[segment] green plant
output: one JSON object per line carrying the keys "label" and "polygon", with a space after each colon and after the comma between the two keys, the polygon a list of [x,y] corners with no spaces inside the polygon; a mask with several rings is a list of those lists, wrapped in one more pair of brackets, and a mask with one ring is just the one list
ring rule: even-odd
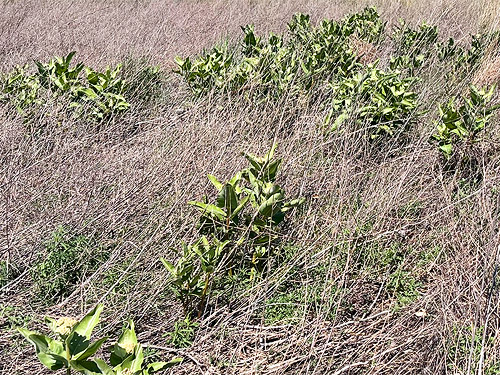
{"label": "green plant", "polygon": [[350,118],[354,118],[358,123],[371,125],[369,133],[370,139],[375,139],[385,135],[391,136],[404,130],[417,119],[420,114],[415,111],[418,105],[417,94],[409,89],[418,80],[414,77],[402,78],[399,71],[387,72],[377,69],[376,64],[367,66],[365,70],[356,74],[351,78],[330,85],[333,98],[331,108],[324,122],[325,125],[329,125],[333,116],[337,118],[330,127],[331,131],[335,130]]}
{"label": "green plant", "polygon": [[416,69],[423,66],[424,63],[434,51],[434,47],[438,37],[438,31],[436,26],[429,25],[424,22],[417,30],[410,28],[405,22],[401,20],[400,25],[396,27],[392,37],[396,44],[396,51],[398,55],[392,58],[390,62],[391,69],[408,69],[411,76]]}
{"label": "green plant", "polygon": [[191,346],[193,342],[195,335],[195,330],[199,327],[199,323],[192,321],[188,315],[183,319],[175,322],[173,331],[165,334],[168,336],[168,343],[172,345],[177,348],[186,348]]}
{"label": "green plant", "polygon": [[175,62],[179,68],[175,72],[182,75],[195,95],[199,95],[205,91],[211,90],[214,87],[221,87],[225,85],[227,76],[233,59],[232,55],[228,50],[227,44],[221,47],[215,47],[208,53],[193,61],[189,57],[184,59],[176,57]]}
{"label": "green plant", "polygon": [[273,160],[276,144],[263,158],[248,154],[244,154],[251,166],[237,173],[226,183],[220,182],[215,176],[209,175],[208,178],[218,191],[215,203],[210,203],[206,197],[203,201],[194,201],[188,202],[201,211],[199,229],[203,236],[193,244],[182,244],[182,253],[175,264],[160,258],[170,275],[172,288],[187,314],[197,306],[198,316],[200,316],[205,306],[207,296],[211,293],[215,281],[221,275],[231,274],[236,266],[250,269],[252,279],[261,270],[265,260],[272,255],[279,237],[278,227],[284,220],[287,213],[304,202],[304,199],[286,200],[284,191],[275,182],[281,159]]}
{"label": "green plant", "polygon": [[[488,89],[479,89],[472,85],[469,88],[469,97],[452,98],[446,103],[439,105],[439,111],[440,119],[436,122],[437,130],[432,139],[437,142],[438,147],[446,159],[450,159],[454,154],[456,146],[465,144],[469,146],[479,141],[479,135],[487,126],[489,121],[496,110],[500,108],[500,104],[494,105],[489,104],[493,96],[496,87],[493,86]],[[457,101],[463,103],[457,106]]]}
{"label": "green plant", "polygon": [[59,90],[63,92],[73,90],[79,85],[78,78],[80,73],[84,67],[84,64],[80,62],[75,66],[71,68],[71,62],[76,52],[74,51],[69,53],[66,57],[56,57],[52,59],[47,63],[43,63],[39,61],[35,61],[38,70],[37,77],[42,87],[50,90],[56,94]]}
{"label": "green plant", "polygon": [[[113,375],[150,375],[162,370],[176,365],[182,362],[182,358],[174,358],[168,362],[154,362],[146,365],[144,362],[143,346],[137,340],[134,324],[132,320],[128,320],[127,325],[123,330],[117,341],[111,349],[109,364],[101,360],[96,360],[97,367],[102,372],[96,372],[96,374]],[[87,375],[94,375],[93,372],[82,372]]]}
{"label": "green plant", "polygon": [[[315,309],[322,304],[321,291],[324,285],[317,283],[313,283],[310,285],[295,285],[291,284],[286,287],[284,291],[279,292],[266,300],[263,314],[264,320],[266,325],[286,324],[297,324],[304,316]],[[328,317],[332,317],[330,313]]]}
{"label": "green plant", "polygon": [[257,36],[252,25],[241,27],[244,35],[239,44],[230,49],[227,44],[217,47],[195,58],[183,58],[177,57],[175,61],[178,67],[175,72],[183,76],[194,95],[198,97],[214,90],[224,92],[243,92],[250,97],[278,97],[286,93],[290,96],[302,94],[314,88],[321,90],[331,77],[341,78],[350,76],[362,67],[352,45],[352,38],[364,40],[370,43],[377,43],[381,40],[385,25],[381,20],[375,8],[366,8],[362,12],[350,15],[339,21],[324,20],[315,27],[311,24],[309,15],[299,13],[294,15],[288,25],[287,33],[282,35],[270,33],[267,38]]}
{"label": "green plant", "polygon": [[40,83],[36,76],[27,74],[28,64],[22,67],[18,66],[10,73],[0,76],[1,89],[0,92],[0,102],[11,102],[20,114],[24,114],[26,109],[33,104],[41,104],[42,102],[38,94],[40,87]]}
{"label": "green plant", "polygon": [[[485,351],[493,346],[495,342],[495,338],[491,335],[485,334],[485,328],[482,326],[454,326],[451,333],[448,344],[447,359],[447,366],[450,371],[463,373],[469,367],[473,372],[479,370],[479,365],[482,351]],[[496,375],[500,374],[500,363],[488,361],[487,357],[483,364],[482,370],[485,375]]]}
{"label": "green plant", "polygon": [[295,323],[301,318],[300,313],[301,308],[303,308],[304,301],[301,294],[296,292],[290,292],[288,293],[284,293],[268,299],[265,304],[264,318],[266,325],[286,324]]}
{"label": "green plant", "polygon": [[[54,104],[62,97],[68,99],[66,108],[72,110],[74,117],[80,117],[84,115],[89,119],[98,122],[108,119],[110,115],[126,111],[130,105],[122,94],[126,87],[125,81],[119,76],[121,64],[114,69],[108,68],[103,72],[99,72],[87,67],[80,62],[72,67],[72,62],[75,52],[70,52],[67,56],[54,58],[45,63],[35,60],[36,72],[29,74],[29,66],[15,68],[12,72],[1,78],[0,101],[11,102],[16,109],[28,119],[29,115],[28,109]],[[85,71],[84,79],[81,71]]]}
{"label": "green plant", "polygon": [[18,307],[7,304],[0,304],[0,330],[4,328],[9,329],[13,329],[20,326],[28,324],[31,321],[32,317],[28,315],[21,311]]}
{"label": "green plant", "polygon": [[111,347],[110,365],[98,358],[92,358],[107,340],[107,336],[92,343],[90,341],[92,333],[99,321],[99,317],[103,309],[103,305],[99,304],[79,321],[69,317],[65,317],[55,320],[46,316],[45,320],[53,334],[57,335],[57,339],[22,328],[18,328],[19,332],[30,342],[35,346],[37,356],[41,363],[51,370],[55,371],[65,368],[68,375],[74,370],[86,375],[95,375],[99,374],[110,375],[148,375],[180,363],[183,359],[175,358],[168,362],[156,362],[144,367],[144,358],[142,345],[138,343],[134,327],[134,323],[130,320],[115,344]]}
{"label": "green plant", "polygon": [[112,113],[122,112],[128,109],[130,105],[122,95],[125,85],[125,81],[118,76],[121,69],[121,64],[114,69],[107,68],[105,72],[101,73],[87,67],[85,68],[86,78],[86,85],[77,88],[75,94],[75,98],[71,105],[73,107],[81,107],[81,102],[90,104],[90,117],[98,121],[105,119]]}
{"label": "green plant", "polygon": [[378,43],[382,40],[385,29],[387,23],[381,21],[380,17],[375,7],[367,7],[361,12],[346,16],[342,22],[345,29],[343,34],[352,34],[361,39],[371,43]]}
{"label": "green plant", "polygon": [[201,211],[200,228],[202,232],[209,233],[221,241],[230,241],[230,246],[243,250],[241,257],[250,261],[253,269],[257,269],[259,261],[265,258],[273,248],[274,242],[278,237],[277,226],[283,222],[287,213],[304,202],[303,198],[287,201],[283,189],[275,182],[281,159],[273,160],[276,143],[263,158],[247,153],[243,154],[250,164],[248,168],[239,172],[226,183],[222,183],[213,176],[209,175],[209,179],[218,191],[218,196],[215,204],[204,202],[195,201],[189,202]]}
{"label": "green plant", "polygon": [[[88,273],[93,271],[104,259],[107,255],[103,248],[99,246],[95,239],[84,235],[71,233],[68,229],[60,226],[53,233],[51,239],[44,244],[48,254],[45,259],[34,266],[31,271],[31,276],[34,282],[38,296],[47,302],[56,302],[71,293],[73,289]],[[85,262],[81,261],[85,256]]]}
{"label": "green plant", "polygon": [[420,296],[419,287],[421,287],[421,283],[416,279],[414,277],[411,272],[398,269],[390,275],[387,285],[387,289],[390,293],[396,297],[396,304],[395,309],[397,310],[415,301]]}
{"label": "green plant", "polygon": [[207,238],[204,236],[195,243],[190,245],[182,243],[182,255],[177,261],[175,265],[163,258],[159,258],[170,274],[172,287],[175,294],[182,304],[186,314],[192,309],[194,299],[199,300],[198,311],[203,311],[205,300],[212,287],[214,273],[218,265],[222,258],[223,253],[228,241],[220,242],[214,237],[211,244]]}
{"label": "green plant", "polygon": [[58,339],[53,339],[48,336],[21,328],[17,330],[29,341],[35,346],[37,356],[42,364],[53,371],[65,368],[67,374],[71,374],[71,369],[79,369],[92,364],[96,365],[94,361],[89,360],[100,348],[107,338],[103,338],[93,343],[89,342],[93,330],[99,321],[99,316],[102,310],[102,305],[98,305],[92,310],[80,321],[66,317],[57,320],[50,318],[45,319],[53,333],[58,335]]}

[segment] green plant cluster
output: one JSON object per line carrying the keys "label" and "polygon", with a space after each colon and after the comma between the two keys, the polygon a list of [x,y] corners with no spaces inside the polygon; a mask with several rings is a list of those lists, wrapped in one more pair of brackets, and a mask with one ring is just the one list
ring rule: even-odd
{"label": "green plant cluster", "polygon": [[412,75],[414,71],[422,66],[428,57],[433,53],[435,44],[438,38],[438,31],[437,26],[428,25],[425,22],[415,30],[408,26],[404,21],[400,21],[400,23],[395,29],[392,35],[393,40],[396,45],[395,49],[397,55],[391,59],[390,63],[391,69],[408,69]]}
{"label": "green plant cluster", "polygon": [[21,114],[28,116],[30,110],[33,106],[40,108],[59,100],[63,97],[67,98],[67,107],[75,117],[84,117],[97,122],[107,119],[111,114],[123,112],[128,109],[130,105],[122,95],[125,88],[125,81],[119,76],[121,64],[113,69],[107,68],[103,73],[86,66],[81,62],[73,66],[71,62],[76,52],[72,52],[64,57],[56,57],[47,63],[35,61],[37,71],[29,74],[29,66],[17,67],[10,73],[0,78],[0,101],[10,102]]}
{"label": "green plant cluster", "polygon": [[48,254],[43,260],[35,265],[31,270],[31,274],[38,296],[45,301],[57,302],[62,298],[70,294],[77,285],[103,262],[107,256],[106,251],[97,243],[95,239],[84,235],[73,233],[66,228],[60,226],[54,231],[50,240],[45,243],[45,248]]}
{"label": "green plant cluster", "polygon": [[500,104],[494,105],[490,105],[495,89],[494,85],[487,89],[479,89],[472,84],[469,88],[469,97],[460,96],[459,98],[453,97],[447,102],[439,105],[439,120],[436,121],[436,133],[431,137],[437,144],[440,150],[446,159],[450,159],[455,153],[457,146],[470,145],[479,141],[479,136],[484,130],[495,111],[500,108]]}
{"label": "green plant cluster", "polygon": [[[313,28],[308,15],[296,14],[288,25],[288,34],[280,36],[270,34],[267,40],[255,35],[253,26],[243,27],[244,37],[238,48],[230,51],[228,46],[214,48],[211,52],[193,60],[177,58],[178,72],[183,76],[195,95],[199,96],[214,89],[233,91],[244,88],[259,94],[278,96],[286,92],[288,96],[301,92],[313,93],[319,90],[326,93],[332,102],[324,121],[330,130],[336,129],[348,119],[353,117],[371,127],[370,138],[374,139],[384,135],[393,135],[400,129],[406,128],[417,116],[416,109],[418,105],[417,95],[410,87],[418,80],[414,77],[403,78],[396,66],[388,72],[377,68],[377,63],[366,66],[361,64],[352,40],[360,40],[375,45],[383,39],[385,26],[375,8],[367,8],[362,12],[347,16],[340,21],[324,20]],[[411,39],[422,39],[417,36],[405,36],[405,51],[412,47]]]}
{"label": "green plant cluster", "polygon": [[128,324],[110,350],[109,362],[96,358],[92,358],[101,348],[109,337],[104,337],[94,342],[90,341],[93,330],[98,324],[100,315],[103,309],[103,305],[99,304],[79,321],[68,317],[64,317],[57,320],[46,316],[45,321],[57,339],[22,328],[18,328],[19,332],[30,342],[35,346],[37,356],[41,363],[51,370],[55,371],[66,368],[66,374],[70,375],[73,370],[86,375],[148,375],[173,366],[181,362],[182,358],[175,358],[168,362],[156,362],[145,365],[144,360],[143,347],[137,340],[133,321],[129,320]]}
{"label": "green plant cluster", "polygon": [[204,235],[193,244],[182,244],[182,254],[174,265],[165,259],[161,259],[171,276],[174,292],[182,303],[186,313],[193,311],[196,300],[199,315],[202,312],[206,298],[210,294],[215,278],[233,272],[237,266],[249,270],[252,278],[263,269],[266,259],[272,255],[278,244],[279,238],[279,226],[291,210],[303,203],[304,199],[287,200],[284,191],[276,182],[276,177],[282,159],[273,159],[276,144],[263,158],[248,154],[243,154],[250,163],[249,167],[239,172],[226,183],[219,182],[216,177],[209,174],[208,178],[219,192],[215,203],[209,203],[209,200],[188,202],[200,210],[201,214],[199,231]]}
{"label": "green plant cluster", "polygon": [[354,119],[361,125],[369,125],[369,139],[392,136],[408,129],[422,113],[417,110],[420,104],[415,86],[421,80],[415,75],[432,62],[446,62],[445,75],[450,77],[450,82],[456,81],[456,77],[470,73],[478,66],[488,47],[500,44],[500,32],[490,32],[471,36],[470,47],[460,46],[452,37],[446,41],[439,40],[438,27],[424,22],[414,29],[402,20],[391,32],[392,57],[386,69],[380,69],[378,60],[365,66],[360,59],[363,52],[358,50],[354,41],[360,40],[373,46],[384,41],[386,25],[381,19],[375,8],[366,8],[362,12],[349,15],[338,21],[324,20],[316,26],[312,26],[309,15],[296,13],[288,24],[288,33],[281,35],[270,34],[267,38],[256,35],[253,25],[242,26],[243,38],[236,46],[231,47],[226,43],[194,58],[176,58],[177,72],[184,78],[196,98],[212,91],[239,93],[253,97],[277,97],[283,94],[293,98],[295,94],[305,93],[312,98],[327,97],[332,106],[322,105],[326,110],[324,125],[328,131],[334,130],[349,119]]}
{"label": "green plant cluster", "polygon": [[[465,373],[467,368],[474,372],[480,369],[479,364],[481,361],[481,353],[487,350],[493,346],[495,342],[495,336],[488,332],[484,326],[454,326],[451,337],[449,338],[447,358],[447,366],[450,371],[461,373]],[[488,375],[496,375],[500,374],[500,362],[488,360],[486,355],[483,364],[481,373]]]}
{"label": "green plant cluster", "polygon": [[[467,47],[459,45],[453,38],[443,41],[439,40],[439,32],[437,26],[428,24],[424,22],[415,29],[412,28],[402,20],[393,32],[391,38],[394,45],[394,55],[390,61],[391,69],[399,69],[407,72],[412,76],[423,67],[431,63],[442,62],[447,62],[452,68],[447,77],[456,79],[456,75],[468,74],[476,68],[484,55],[488,46],[494,45],[500,42],[500,32],[488,32],[470,36],[470,45]],[[430,58],[436,56],[436,61]]]}
{"label": "green plant cluster", "polygon": [[361,65],[352,46],[351,39],[356,38],[371,42],[379,42],[385,26],[374,8],[366,8],[363,12],[348,16],[339,21],[324,20],[316,27],[312,26],[309,15],[296,14],[288,24],[288,33],[284,35],[276,35],[272,33],[266,38],[258,37],[252,25],[242,27],[244,36],[237,48],[231,49],[227,45],[216,47],[197,58],[175,58],[178,68],[176,72],[182,75],[195,95],[199,96],[215,89],[232,92],[249,89],[260,95],[278,96],[284,93],[292,93],[303,92],[323,85],[331,79],[352,75]]}
{"label": "green plant cluster", "polygon": [[332,107],[325,120],[325,125],[329,125],[333,117],[337,118],[329,128],[334,131],[346,120],[353,118],[357,121],[370,126],[370,138],[374,139],[384,135],[393,135],[397,132],[404,130],[418,118],[418,114],[416,110],[418,106],[417,94],[410,89],[417,79],[413,77],[402,78],[399,71],[386,72],[377,68],[376,64],[371,64],[352,77],[331,85]]}
{"label": "green plant cluster", "polygon": [[177,348],[185,348],[191,346],[195,337],[195,330],[199,327],[199,323],[193,320],[188,316],[174,323],[173,331],[169,332],[164,335],[168,337],[168,342]]}

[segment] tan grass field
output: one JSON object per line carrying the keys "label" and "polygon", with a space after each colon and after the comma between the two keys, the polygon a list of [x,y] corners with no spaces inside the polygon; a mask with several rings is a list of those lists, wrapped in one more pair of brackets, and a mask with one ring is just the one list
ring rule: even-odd
{"label": "tan grass field", "polygon": [[[56,104],[42,108],[30,124],[7,103],[0,101],[0,259],[6,273],[0,267],[0,374],[46,374],[50,371],[38,363],[32,346],[23,341],[15,326],[44,331],[43,316],[81,316],[99,302],[105,305],[102,321],[94,335],[115,337],[128,317],[134,319],[140,341],[148,345],[151,358],[183,357],[185,362],[164,372],[170,374],[500,374],[500,116],[494,116],[476,148],[474,170],[482,177],[476,183],[444,169],[441,154],[429,140],[434,130],[438,102],[467,91],[468,82],[484,86],[500,82],[500,50],[494,46],[487,52],[478,69],[458,83],[449,83],[432,64],[422,75],[418,97],[427,111],[409,132],[407,142],[390,141],[375,151],[352,122],[331,137],[320,132],[324,113],[321,101],[278,99],[250,105],[243,95],[211,93],[195,101],[181,77],[173,73],[175,56],[195,55],[221,41],[241,38],[240,26],[253,23],[259,34],[283,32],[294,12],[310,13],[313,24],[326,18],[335,20],[374,4],[390,30],[401,17],[414,26],[424,22],[438,26],[440,41],[452,37],[467,46],[470,34],[500,29],[500,5],[495,1],[382,0],[369,2],[338,0],[254,0],[32,1],[3,0],[0,4],[0,73],[10,72],[14,66],[76,52],[75,60],[100,68],[123,62],[123,75],[132,83],[144,66],[159,65],[162,81],[152,100],[139,99],[150,89],[141,83],[130,96],[130,110],[100,126],[74,119]],[[210,173],[225,180],[247,165],[242,152],[264,155],[276,141],[278,155],[283,161],[278,180],[289,196],[307,198],[279,233],[286,257],[263,270],[263,276],[232,287],[230,294],[211,297],[199,319],[190,347],[176,348],[166,336],[185,315],[169,288],[168,275],[158,258],[176,259],[180,242],[195,240],[199,213],[186,202],[216,195],[206,176]],[[32,271],[50,254],[49,241],[59,226],[97,241],[77,255],[70,268],[81,271],[77,280],[68,281],[68,293],[50,302],[41,296]],[[388,67],[390,47],[357,43],[368,64],[377,59]],[[398,260],[397,274],[377,264],[388,256]],[[100,250],[107,254],[91,267],[89,262]]]}

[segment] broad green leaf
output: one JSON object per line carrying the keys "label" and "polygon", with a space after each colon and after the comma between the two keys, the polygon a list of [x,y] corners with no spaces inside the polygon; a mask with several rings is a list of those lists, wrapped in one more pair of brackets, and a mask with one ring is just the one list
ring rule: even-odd
{"label": "broad green leaf", "polygon": [[70,64],[73,58],[76,53],[76,51],[71,51],[67,56],[65,59],[65,63],[68,65]]}
{"label": "broad green leaf", "polygon": [[244,156],[257,171],[261,171],[260,170],[264,161],[260,158],[254,155],[247,153],[243,153]]}
{"label": "broad green leaf", "polygon": [[103,304],[98,304],[95,308],[90,311],[81,321],[74,326],[70,334],[65,341],[69,349],[71,357],[75,356],[79,353],[85,351],[88,347],[90,343],[90,337],[94,328],[98,324],[99,320],[99,316],[103,309]]}
{"label": "broad green leaf", "polygon": [[331,131],[335,131],[336,130],[350,117],[347,111],[343,111],[337,118],[330,129]]}
{"label": "broad green leaf", "polygon": [[63,355],[65,351],[63,343],[58,340],[55,340],[47,336],[22,328],[18,328],[18,331],[29,341],[34,345],[37,353],[45,352],[49,352],[53,353],[57,355]]}
{"label": "broad green leaf", "polygon": [[98,96],[95,91],[90,88],[79,88],[78,91],[79,94],[84,94],[87,98],[88,99],[96,99]]}
{"label": "broad green leaf", "polygon": [[133,355],[131,355],[125,359],[122,363],[115,368],[116,369],[121,369],[119,370],[128,369],[134,373],[141,370],[142,368],[142,364],[144,359],[142,345],[138,344],[135,349]]}
{"label": "broad green leaf", "polygon": [[245,196],[240,202],[238,206],[236,207],[232,213],[230,218],[231,220],[237,216],[240,211],[244,208],[247,203],[249,199],[249,196]]}
{"label": "broad green leaf", "polygon": [[72,332],[78,333],[79,335],[83,336],[88,339],[90,339],[93,330],[98,323],[100,314],[103,309],[103,304],[98,304],[95,308],[90,311],[82,320],[73,327]]}
{"label": "broad green leaf", "polygon": [[283,194],[274,194],[265,201],[259,206],[258,210],[263,216],[268,217],[272,216],[274,208],[280,203],[283,198]]}
{"label": "broad green leaf", "polygon": [[282,159],[277,159],[269,164],[267,171],[264,172],[269,180],[270,181],[275,181],[276,175],[280,165],[282,161]]}
{"label": "broad green leaf", "polygon": [[116,344],[112,347],[111,353],[110,362],[112,366],[116,366],[124,361],[134,350],[138,344],[137,341],[137,337],[135,331],[135,326],[132,320],[129,319],[127,322],[128,323],[128,327],[124,329],[119,338]]}
{"label": "broad green leaf", "polygon": [[238,191],[237,187],[238,183],[241,179],[242,175],[242,171],[240,171],[231,178],[228,182],[230,184],[234,186],[237,193],[238,193]]}
{"label": "broad green leaf", "polygon": [[212,204],[209,204],[196,201],[191,201],[187,203],[190,204],[203,210],[203,212],[206,212],[215,216],[220,220],[223,221],[226,217],[226,213],[220,208]]}
{"label": "broad green leaf", "polygon": [[102,374],[109,375],[115,375],[115,373],[111,367],[104,361],[100,359],[96,358],[94,361],[98,367]]}
{"label": "broad green leaf", "polygon": [[[96,361],[80,360],[71,360],[70,363],[71,367],[76,370],[86,375],[93,375],[106,374],[100,367]],[[107,374],[111,373],[108,370]]]}
{"label": "broad green leaf", "polygon": [[45,352],[41,352],[36,354],[42,364],[43,364],[49,369],[54,371],[63,368],[67,367],[68,364],[66,359],[64,357],[51,353]]}
{"label": "broad green leaf", "polygon": [[210,174],[207,175],[207,176],[210,181],[215,187],[218,191],[222,190],[223,186],[223,185],[221,182],[220,183],[216,177]]}
{"label": "broad green leaf", "polygon": [[442,144],[444,145],[440,145],[439,147],[443,152],[448,159],[451,155],[453,151],[453,147],[452,144]]}
{"label": "broad green leaf", "polygon": [[104,342],[109,338],[105,337],[97,341],[88,346],[84,351],[77,354],[77,355],[73,357],[73,359],[78,360],[84,360],[95,354],[100,348]]}
{"label": "broad green leaf", "polygon": [[168,362],[156,362],[152,363],[148,366],[146,371],[150,374],[154,374],[155,372],[163,370],[174,366],[180,364],[183,360],[183,358],[177,357],[175,358],[174,358]]}
{"label": "broad green leaf", "polygon": [[285,203],[282,208],[282,211],[285,212],[293,208],[301,205],[305,202],[305,198],[303,196],[302,198],[298,198]]}
{"label": "broad green leaf", "polygon": [[66,338],[65,342],[69,350],[70,357],[73,358],[77,357],[78,354],[83,352],[88,348],[90,344],[90,340],[83,336],[75,332],[73,332]]}
{"label": "broad green leaf", "polygon": [[219,195],[217,199],[217,205],[221,208],[225,208],[225,216],[231,216],[234,209],[236,209],[238,202],[237,196],[233,186],[229,184],[225,184]]}
{"label": "broad green leaf", "polygon": [[177,275],[176,267],[171,263],[165,259],[164,258],[160,258],[160,260],[167,270],[173,275]]}

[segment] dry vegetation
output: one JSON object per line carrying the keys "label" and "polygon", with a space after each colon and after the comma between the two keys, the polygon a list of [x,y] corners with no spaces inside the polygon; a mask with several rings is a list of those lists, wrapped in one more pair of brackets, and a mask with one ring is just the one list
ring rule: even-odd
{"label": "dry vegetation", "polygon": [[[355,123],[347,122],[342,131],[326,135],[320,126],[325,114],[320,102],[282,98],[252,103],[244,95],[211,93],[194,100],[181,76],[171,73],[174,57],[193,55],[225,38],[232,40],[241,36],[240,25],[254,23],[258,34],[283,31],[294,12],[309,13],[314,22],[326,18],[336,19],[363,8],[367,3],[348,1],[221,1],[9,1],[0,2],[0,72],[7,73],[16,65],[77,51],[75,59],[100,68],[123,61],[122,76],[135,87],[129,93],[130,110],[99,124],[73,118],[57,103],[41,108],[29,123],[6,103],[0,103],[0,261],[0,374],[45,374],[49,371],[37,362],[33,350],[14,328],[20,326],[43,331],[42,316],[81,316],[98,303],[106,305],[96,337],[115,336],[126,319],[134,318],[141,342],[149,344],[151,357],[182,356],[184,363],[165,372],[179,374],[500,374],[500,124],[498,115],[492,118],[481,142],[474,149],[474,172],[466,167],[448,170],[441,154],[429,139],[435,130],[438,103],[465,92],[470,81],[482,85],[500,83],[499,46],[489,49],[478,69],[456,82],[449,82],[430,63],[418,85],[419,99],[429,111],[402,137],[373,145]],[[170,289],[168,275],[158,257],[174,260],[181,241],[195,240],[199,213],[186,202],[216,193],[205,177],[209,172],[224,181],[247,164],[240,152],[264,155],[275,141],[283,164],[277,180],[290,197],[305,196],[306,200],[281,230],[282,256],[269,263],[260,278],[236,280],[228,296],[217,295],[209,300],[188,347],[178,349],[166,336],[185,315]],[[423,22],[438,26],[440,41],[452,37],[467,45],[469,34],[499,29],[500,9],[495,0],[484,1],[390,0],[374,2],[389,28],[401,17],[414,26]],[[51,238],[64,226],[70,255],[50,270],[41,287],[37,274],[57,242]],[[390,46],[356,41],[356,47],[366,52],[363,63],[379,58],[383,66],[388,66]],[[159,81],[153,90],[141,74],[148,65],[160,65]],[[61,272],[75,275],[57,296],[52,288]],[[73,254],[71,241],[82,241]]]}

